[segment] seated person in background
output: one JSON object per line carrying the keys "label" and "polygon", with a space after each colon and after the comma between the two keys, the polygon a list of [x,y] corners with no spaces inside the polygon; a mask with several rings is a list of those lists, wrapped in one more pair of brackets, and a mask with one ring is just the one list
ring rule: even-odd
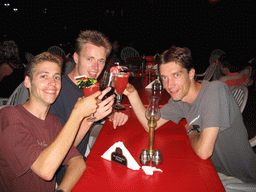
{"label": "seated person in background", "polygon": [[[75,64],[74,69],[68,74],[62,75],[62,88],[59,96],[50,109],[50,112],[54,113],[61,122],[64,127],[73,109],[78,98],[83,96],[83,90],[79,88],[77,84],[78,80],[74,78],[77,76],[85,75],[89,78],[93,78],[97,79],[105,66],[106,58],[110,54],[111,50],[111,45],[107,38],[101,32],[88,30],[81,32],[76,40],[75,49],[75,54],[74,52],[73,57]],[[88,145],[91,129],[101,129],[102,125],[103,124],[90,122],[85,118],[82,122],[80,126],[81,127],[78,133],[74,143],[81,155],[85,157],[90,149],[88,146],[93,144]],[[114,100],[114,95],[111,95],[110,97],[100,103],[95,114],[94,115],[97,119],[97,121],[103,119],[111,114],[113,102],[110,102],[110,100]],[[120,112],[115,112],[112,119],[114,128],[123,125],[128,120],[128,116]],[[59,171],[57,175],[57,182],[60,183],[65,172],[65,168],[63,166]],[[110,91],[110,87],[106,91]]]}
{"label": "seated person in background", "polygon": [[[235,87],[236,86],[244,85],[247,86],[251,85],[253,83],[251,79],[250,78],[250,74],[246,73],[246,71],[244,70],[239,71],[241,72],[233,72],[235,71],[234,66],[231,65],[226,54],[225,54],[221,56],[220,55],[219,62],[220,69],[222,76],[219,80],[226,83],[231,89]],[[252,67],[248,66],[249,70],[247,71],[252,71]]]}
{"label": "seated person in background", "polygon": [[25,70],[23,65],[19,57],[19,52],[17,44],[13,41],[4,41],[0,46],[0,91],[1,89],[0,97],[6,98],[10,97],[10,96],[16,88],[24,79],[24,72]]}
{"label": "seated person in background", "polygon": [[113,65],[117,62],[121,64],[123,64],[123,62],[121,58],[120,57],[119,45],[117,40],[115,40],[112,44],[112,50],[108,58],[107,62],[109,66],[115,66]]}
{"label": "seated person in background", "polygon": [[18,191],[22,192],[35,191],[45,191],[50,192],[55,190],[55,173],[61,164],[65,165],[68,171],[58,188],[66,192],[71,191],[83,173],[86,167],[83,157],[79,153],[73,145],[74,140],[76,136],[82,120],[96,111],[97,105],[96,97],[101,97],[99,92],[85,98],[78,99],[67,123],[63,128],[56,116],[48,112],[50,105],[54,102],[58,95],[61,88],[61,60],[49,53],[45,52],[33,58],[26,68],[26,74],[24,84],[29,90],[30,95],[29,99],[24,105],[8,106],[0,110],[0,191]]}
{"label": "seated person in background", "polygon": [[[256,182],[256,156],[248,140],[248,136],[239,107],[234,99],[231,91],[225,83],[218,81],[203,81],[202,84],[195,80],[195,70],[193,66],[192,58],[189,53],[188,49],[176,47],[173,46],[161,55],[159,65],[159,71],[162,78],[164,87],[171,97],[168,103],[161,108],[161,117],[157,124],[156,130],[170,120],[178,124],[182,118],[186,118],[187,122],[186,129],[192,148],[197,156],[203,159],[211,158],[216,170],[226,175],[236,177],[244,182]],[[128,98],[137,117],[145,129],[148,131],[147,120],[144,115],[146,109],[139,97],[137,90],[129,83],[124,93]]]}

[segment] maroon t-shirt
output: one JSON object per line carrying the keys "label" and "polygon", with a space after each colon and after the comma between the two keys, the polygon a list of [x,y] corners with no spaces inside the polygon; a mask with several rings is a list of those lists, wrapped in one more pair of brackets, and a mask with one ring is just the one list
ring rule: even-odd
{"label": "maroon t-shirt", "polygon": [[[14,106],[9,106],[0,110],[0,191],[39,191],[46,192],[54,191],[55,187],[55,178],[51,181],[45,181],[33,172],[30,168],[36,160],[41,152],[54,140],[62,128],[61,124],[54,114],[48,113],[46,119],[42,120],[36,117],[26,110],[22,105]],[[70,159],[81,154],[73,146],[64,160],[62,165],[67,165]]]}

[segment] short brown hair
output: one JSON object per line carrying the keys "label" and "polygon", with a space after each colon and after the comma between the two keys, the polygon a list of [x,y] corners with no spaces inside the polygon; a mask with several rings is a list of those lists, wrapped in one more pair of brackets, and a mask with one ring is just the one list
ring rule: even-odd
{"label": "short brown hair", "polygon": [[163,64],[171,62],[175,62],[181,66],[181,67],[186,68],[188,72],[193,68],[194,68],[192,59],[191,55],[191,51],[187,48],[182,48],[174,46],[171,47],[171,48],[163,52],[160,57],[160,65]]}
{"label": "short brown hair", "polygon": [[62,61],[56,56],[48,52],[44,52],[40,54],[33,57],[29,63],[27,64],[25,72],[25,76],[29,76],[31,80],[33,77],[33,75],[36,69],[36,66],[41,63],[46,61],[53,62],[59,65],[59,66],[62,70]]}
{"label": "short brown hair", "polygon": [[112,48],[111,44],[106,36],[102,33],[98,31],[87,30],[85,31],[81,31],[77,39],[76,40],[75,48],[75,52],[79,54],[85,44],[88,43],[92,44],[99,47],[101,46],[107,49],[107,57],[110,55]]}

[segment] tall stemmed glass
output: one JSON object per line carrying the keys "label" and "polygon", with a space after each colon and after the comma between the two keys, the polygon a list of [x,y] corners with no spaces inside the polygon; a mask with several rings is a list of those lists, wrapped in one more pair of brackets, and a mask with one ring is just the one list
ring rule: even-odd
{"label": "tall stemmed glass", "polygon": [[[100,90],[99,87],[99,83],[96,83],[88,87],[83,87],[83,92],[85,97],[87,97],[91,95]],[[90,116],[92,117],[87,118],[87,121],[92,122],[96,121],[96,119],[94,115],[94,113]]]}
{"label": "tall stemmed glass", "polygon": [[152,159],[154,152],[154,132],[157,125],[157,121],[160,119],[160,115],[159,102],[160,98],[155,96],[151,96],[147,99],[149,99],[149,105],[147,109],[146,110],[145,115],[148,121],[149,133],[149,154],[151,159]]}
{"label": "tall stemmed glass", "polygon": [[[99,84],[96,79],[92,78],[89,78],[85,76],[78,76],[74,78],[80,80],[77,83],[78,87],[83,89],[83,93],[85,97],[87,97],[93,94],[98,91],[99,91]],[[93,116],[95,115],[93,113],[90,118],[86,119],[88,120],[86,121],[93,122],[97,119]]]}
{"label": "tall stemmed glass", "polygon": [[114,75],[114,79],[113,79],[116,92],[117,96],[117,101],[113,106],[114,109],[121,110],[125,109],[126,108],[122,105],[121,104],[121,97],[127,85],[130,73],[131,72],[122,72],[122,71]]}

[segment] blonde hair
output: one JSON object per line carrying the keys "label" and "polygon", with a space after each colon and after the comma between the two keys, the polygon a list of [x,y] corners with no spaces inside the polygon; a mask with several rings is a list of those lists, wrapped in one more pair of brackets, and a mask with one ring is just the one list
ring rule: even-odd
{"label": "blonde hair", "polygon": [[102,33],[98,31],[88,30],[81,32],[76,40],[75,48],[75,52],[79,54],[85,44],[88,43],[92,44],[99,47],[101,46],[105,48],[106,48],[107,52],[107,57],[110,55],[112,48],[111,44],[106,36]]}
{"label": "blonde hair", "polygon": [[27,64],[25,72],[25,76],[29,76],[31,80],[32,80],[34,72],[35,72],[37,65],[41,63],[46,61],[53,62],[57,64],[58,64],[58,65],[62,70],[62,63],[61,59],[54,55],[48,52],[44,52],[40,54],[33,57],[29,63]]}

